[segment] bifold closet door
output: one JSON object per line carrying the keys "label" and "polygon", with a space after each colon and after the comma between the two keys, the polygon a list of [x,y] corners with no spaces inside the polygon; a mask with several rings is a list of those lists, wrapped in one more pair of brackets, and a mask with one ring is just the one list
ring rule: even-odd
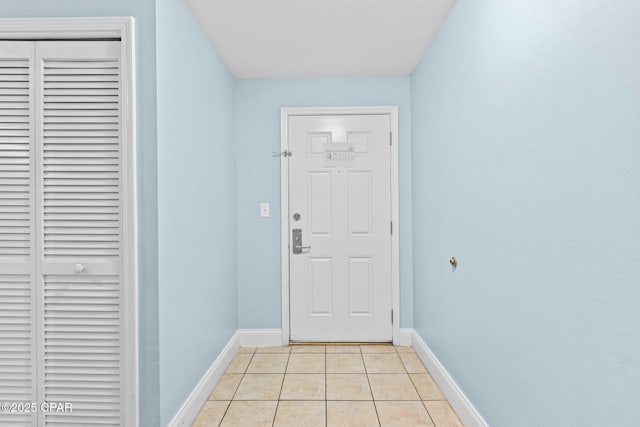
{"label": "bifold closet door", "polygon": [[45,425],[120,426],[125,424],[122,410],[123,324],[121,255],[122,251],[122,222],[120,98],[120,42],[37,42],[36,47],[36,169],[37,255],[37,289],[39,402],[64,402],[72,404],[73,412],[40,414]]}
{"label": "bifold closet door", "polygon": [[[120,42],[0,42],[0,402],[33,403],[37,405],[33,413],[0,413],[0,426],[119,426],[128,424],[123,412],[123,343],[122,258],[123,248],[122,215],[121,55]],[[67,404],[64,411],[53,411],[42,403]]]}
{"label": "bifold closet door", "polygon": [[[36,384],[36,368],[37,326],[35,288],[36,275],[35,226],[34,121],[33,115],[34,109],[34,45],[29,42],[0,42],[0,402],[14,403],[33,402],[37,401]],[[36,425],[36,415],[27,413],[12,414],[0,410],[0,425],[8,427]]]}

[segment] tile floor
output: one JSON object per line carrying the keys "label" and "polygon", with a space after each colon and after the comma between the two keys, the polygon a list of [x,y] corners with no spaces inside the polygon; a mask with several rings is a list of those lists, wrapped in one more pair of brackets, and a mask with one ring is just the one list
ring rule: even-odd
{"label": "tile floor", "polygon": [[426,426],[458,427],[463,425],[411,347],[396,347],[388,345],[293,345],[288,347],[252,348],[241,347],[213,391],[195,423],[195,427],[223,426],[274,427],[333,427],[348,426],[352,427],[399,426],[415,427]]}

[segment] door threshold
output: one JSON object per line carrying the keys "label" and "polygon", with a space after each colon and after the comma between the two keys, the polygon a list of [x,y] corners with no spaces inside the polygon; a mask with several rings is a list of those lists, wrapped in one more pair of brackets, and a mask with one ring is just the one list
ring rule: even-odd
{"label": "door threshold", "polygon": [[344,346],[365,345],[374,345],[387,346],[392,345],[392,341],[386,342],[343,342],[345,341],[337,342],[314,342],[294,341],[290,341],[289,344],[291,346],[314,346],[312,345],[320,346],[324,346],[328,345],[335,346]]}

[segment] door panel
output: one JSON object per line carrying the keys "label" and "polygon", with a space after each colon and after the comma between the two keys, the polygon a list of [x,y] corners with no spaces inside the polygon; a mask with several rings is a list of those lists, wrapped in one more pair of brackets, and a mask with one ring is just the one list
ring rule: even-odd
{"label": "door panel", "polygon": [[362,315],[373,316],[372,304],[373,300],[372,277],[373,266],[371,257],[350,257],[348,261],[349,263],[349,274],[348,278],[349,288],[349,301],[350,305],[349,314],[353,316]]}
{"label": "door panel", "polygon": [[290,250],[290,303],[291,339],[307,341],[390,341],[392,337],[391,308],[391,239],[390,144],[390,115],[337,115],[333,116],[290,116],[288,126],[289,148],[293,155],[289,159],[289,211],[290,238],[292,229],[302,229],[302,245],[311,247],[296,255]]}
{"label": "door panel", "polygon": [[123,333],[121,256],[122,252],[122,156],[120,120],[120,44],[116,42],[39,42],[36,47],[36,59],[40,67],[36,111],[39,118],[37,137],[39,164],[37,170],[39,214],[38,233],[41,237],[38,271],[40,292],[39,305],[40,342],[39,373],[43,385],[39,402],[69,402],[74,406],[71,413],[42,413],[44,425],[72,424],[114,426],[125,424],[121,408],[122,396]]}
{"label": "door panel", "polygon": [[[33,106],[34,92],[34,43],[24,42],[0,42],[0,402],[36,402],[36,358],[35,255],[34,243],[35,205],[33,168],[34,158]],[[36,416],[29,414],[5,414],[0,411],[0,426],[30,426],[35,424]]]}
{"label": "door panel", "polygon": [[309,172],[308,175],[309,186],[308,193],[310,228],[308,233],[312,236],[331,236],[332,210],[332,181],[331,173],[327,172]]}
{"label": "door panel", "polygon": [[323,258],[309,257],[309,295],[310,299],[309,308],[309,316],[330,316],[333,310],[332,303],[332,289],[333,265],[331,258]]}
{"label": "door panel", "polygon": [[371,219],[372,214],[371,197],[372,190],[371,185],[371,171],[347,172],[348,190],[348,206],[349,228],[349,235],[354,236],[358,235],[363,236],[371,236]]}

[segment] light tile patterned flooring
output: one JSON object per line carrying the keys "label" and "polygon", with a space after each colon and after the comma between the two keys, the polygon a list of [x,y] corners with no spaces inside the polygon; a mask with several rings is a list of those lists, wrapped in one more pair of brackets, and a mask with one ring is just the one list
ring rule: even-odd
{"label": "light tile patterned flooring", "polygon": [[211,394],[193,426],[198,427],[223,426],[272,427],[352,427],[399,426],[415,427],[428,426],[445,427],[461,427],[462,424],[439,389],[411,347],[396,347],[388,345],[293,345],[288,347],[253,348],[241,347]]}

